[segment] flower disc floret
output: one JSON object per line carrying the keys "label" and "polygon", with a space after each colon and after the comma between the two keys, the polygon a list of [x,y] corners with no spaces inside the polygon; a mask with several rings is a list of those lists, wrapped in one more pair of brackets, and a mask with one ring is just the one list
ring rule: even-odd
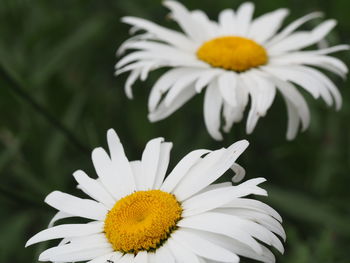
{"label": "flower disc floret", "polygon": [[201,46],[197,51],[197,57],[201,60],[206,62],[214,67],[218,67],[238,72],[242,72],[258,66],[265,65],[268,61],[268,56],[265,48],[254,41],[247,38],[240,37],[236,36],[227,36],[223,37],[219,37],[208,41],[201,45]]}
{"label": "flower disc floret", "polygon": [[104,230],[107,238],[115,250],[125,253],[136,253],[143,250],[150,251],[159,247],[170,235],[176,228],[176,224],[181,217],[182,209],[179,203],[173,195],[159,190],[151,190],[147,191],[139,191],[129,195],[119,200],[109,212],[105,220]]}

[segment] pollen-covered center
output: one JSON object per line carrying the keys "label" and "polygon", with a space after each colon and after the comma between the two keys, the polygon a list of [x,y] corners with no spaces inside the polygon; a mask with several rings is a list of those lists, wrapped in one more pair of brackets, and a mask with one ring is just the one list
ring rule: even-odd
{"label": "pollen-covered center", "polygon": [[129,195],[119,200],[109,212],[105,220],[104,230],[107,238],[115,250],[125,253],[136,253],[143,250],[150,251],[158,248],[170,235],[176,228],[176,224],[181,219],[182,209],[180,204],[173,195],[159,190],[151,190],[147,191],[139,191]]}
{"label": "pollen-covered center", "polygon": [[266,64],[268,61],[268,56],[265,48],[254,41],[246,38],[234,36],[226,36],[213,39],[204,43],[197,51],[197,57],[201,60],[206,62],[214,67],[218,67],[238,72],[242,72],[247,70],[251,68],[257,67]]}

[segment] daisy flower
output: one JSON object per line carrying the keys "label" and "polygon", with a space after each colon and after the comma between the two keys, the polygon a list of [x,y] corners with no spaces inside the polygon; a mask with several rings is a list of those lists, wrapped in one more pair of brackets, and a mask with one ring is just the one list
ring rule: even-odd
{"label": "daisy flower", "polygon": [[[266,191],[258,186],[266,180],[262,178],[252,179],[237,185],[230,183],[213,183],[224,173],[231,168],[235,171],[240,171],[240,178],[245,170],[234,162],[249,144],[244,140],[235,143],[229,147],[213,151],[205,150],[195,150],[186,155],[165,178],[173,143],[164,142],[163,138],[157,138],[148,142],[143,152],[141,160],[128,161],[121,143],[114,130],[109,130],[107,134],[109,154],[102,148],[96,148],[92,153],[93,163],[99,179],[93,179],[80,170],[73,174],[78,183],[78,187],[92,199],[83,199],[56,190],[46,197],[45,202],[58,210],[48,228],[29,239],[26,246],[51,239],[63,239],[58,245],[43,251],[39,257],[39,261],[66,262],[88,261],[90,263],[172,263],[239,262],[239,255],[264,262],[275,262],[275,257],[265,245],[270,245],[282,253],[284,249],[281,241],[277,236],[285,240],[285,233],[280,223],[282,219],[278,213],[266,204],[248,197],[252,194],[259,195],[267,195]],[[93,221],[83,224],[64,224],[53,226],[56,221],[72,217],[80,217]],[[236,175],[234,179],[239,180]]]}
{"label": "daisy flower", "polygon": [[171,68],[160,77],[152,88],[148,101],[149,119],[153,122],[161,120],[169,116],[195,95],[205,89],[204,102],[204,119],[208,131],[215,140],[222,140],[221,127],[224,132],[229,132],[233,124],[241,121],[250,100],[250,107],[246,123],[246,131],[249,135],[254,129],[260,117],[265,116],[275,98],[278,89],[286,103],[288,115],[287,139],[294,139],[301,125],[303,131],[309,126],[310,115],[307,103],[296,87],[304,89],[315,98],[321,97],[329,106],[335,104],[336,110],[341,107],[342,99],[337,87],[320,69],[328,71],[344,77],[348,71],[346,65],[340,60],[328,55],[335,52],[349,49],[349,45],[341,45],[315,50],[305,48],[323,41],[336,24],[336,20],[327,20],[310,31],[295,31],[307,21],[320,17],[321,13],[312,13],[298,19],[280,30],[284,18],[289,14],[287,9],[279,9],[253,19],[254,4],[248,2],[241,5],[237,11],[226,9],[219,13],[218,22],[210,20],[205,13],[199,10],[190,11],[178,2],[168,0],[163,4],[171,10],[170,16],[184,32],[178,32],[158,25],[144,19],[133,17],[124,17],[122,21],[132,26],[132,33],[141,30],[146,31],[133,37],[122,44],[117,53],[121,54],[127,50],[133,50],[116,64],[116,75],[130,71],[125,87],[127,97],[132,98],[131,86],[139,78],[144,81],[151,70],[166,67]]}

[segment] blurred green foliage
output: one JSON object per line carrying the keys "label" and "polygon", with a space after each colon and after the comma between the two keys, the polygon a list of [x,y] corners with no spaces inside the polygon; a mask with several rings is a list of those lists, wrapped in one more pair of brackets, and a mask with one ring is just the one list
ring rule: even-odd
{"label": "blurred green foliage", "polygon": [[[128,27],[119,22],[123,15],[141,16],[174,28],[174,23],[165,18],[167,13],[158,0],[99,1],[87,0],[33,0],[0,0],[0,63],[31,97],[44,107],[48,113],[61,122],[88,149],[106,145],[106,130],[112,127],[116,129],[126,147],[126,152],[131,160],[139,158],[145,143],[153,137],[161,136],[174,143],[171,167],[186,153],[197,148],[216,148],[246,137],[252,144],[240,159],[240,163],[247,169],[247,178],[263,176],[269,180],[265,185],[270,193],[270,198],[263,199],[278,210],[283,217],[288,237],[285,256],[278,256],[278,262],[293,263],[327,262],[349,263],[350,231],[350,97],[349,82],[334,78],[344,98],[344,105],[339,112],[327,108],[323,102],[313,100],[310,95],[305,94],[312,112],[312,126],[290,143],[285,140],[286,112],[282,100],[279,96],[267,116],[261,120],[253,135],[247,136],[244,132],[244,123],[238,124],[223,142],[214,142],[207,133],[202,118],[202,96],[198,96],[168,119],[154,124],[148,123],[146,104],[150,88],[161,72],[153,73],[145,83],[138,82],[134,87],[135,100],[127,100],[123,90],[124,76],[114,78],[115,50],[128,36]],[[46,226],[55,211],[43,203],[44,196],[56,189],[80,195],[71,174],[77,169],[83,169],[93,176],[94,172],[89,155],[74,144],[14,91],[11,83],[0,77],[0,205],[1,209],[0,226],[0,262],[22,263],[37,262],[37,255],[49,245],[45,243],[24,249],[24,244],[29,237]],[[315,10],[324,11],[326,16],[337,19],[339,24],[328,39],[331,44],[349,43],[350,31],[349,0],[330,1],[320,0],[274,0],[270,1],[256,1],[256,13],[260,14],[281,7],[287,7],[292,10],[287,22]],[[228,0],[207,1],[183,0],[190,9],[203,9],[214,19],[221,9],[229,7],[236,8],[242,1]],[[341,53],[342,58],[349,65],[350,58],[349,53]]]}

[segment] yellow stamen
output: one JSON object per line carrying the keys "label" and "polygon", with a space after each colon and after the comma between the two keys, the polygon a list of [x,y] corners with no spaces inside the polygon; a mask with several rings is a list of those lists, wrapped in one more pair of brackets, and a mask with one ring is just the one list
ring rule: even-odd
{"label": "yellow stamen", "polygon": [[107,238],[115,250],[125,253],[136,253],[143,250],[149,251],[158,248],[170,235],[172,231],[176,229],[176,223],[181,219],[182,209],[179,203],[173,195],[159,190],[150,190],[148,191],[139,191],[129,195],[119,200],[109,212],[105,220],[104,230]]}
{"label": "yellow stamen", "polygon": [[213,39],[204,43],[197,51],[197,57],[201,60],[206,62],[214,67],[218,67],[238,72],[242,72],[254,67],[257,67],[266,64],[268,61],[268,56],[265,48],[254,41],[246,38],[233,36],[226,36]]}

